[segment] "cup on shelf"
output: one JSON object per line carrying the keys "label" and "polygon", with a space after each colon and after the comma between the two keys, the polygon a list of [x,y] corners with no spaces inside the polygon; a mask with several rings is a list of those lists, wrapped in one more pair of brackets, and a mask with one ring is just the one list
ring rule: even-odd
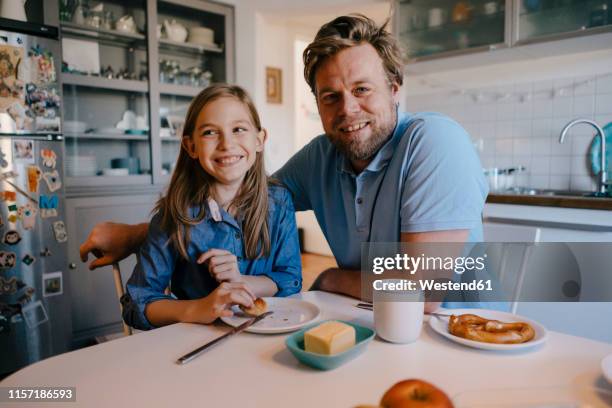
{"label": "cup on shelf", "polygon": [[428,26],[431,28],[438,27],[442,25],[446,22],[446,12],[444,9],[435,7],[429,10],[428,17]]}
{"label": "cup on shelf", "polygon": [[129,15],[125,15],[121,17],[116,21],[115,26],[116,30],[127,33],[136,33],[136,24],[133,16]]}
{"label": "cup on shelf", "polygon": [[111,160],[111,168],[118,169],[127,168],[130,174],[140,174],[140,165],[139,158],[135,157],[126,157],[124,158],[115,158]]}

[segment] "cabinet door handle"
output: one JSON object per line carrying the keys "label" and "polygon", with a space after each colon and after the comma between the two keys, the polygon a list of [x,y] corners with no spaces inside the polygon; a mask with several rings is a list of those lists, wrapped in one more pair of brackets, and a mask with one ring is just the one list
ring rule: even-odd
{"label": "cabinet door handle", "polygon": [[73,262],[72,261],[69,265],[69,269],[74,269],[72,270],[76,269],[76,264]]}

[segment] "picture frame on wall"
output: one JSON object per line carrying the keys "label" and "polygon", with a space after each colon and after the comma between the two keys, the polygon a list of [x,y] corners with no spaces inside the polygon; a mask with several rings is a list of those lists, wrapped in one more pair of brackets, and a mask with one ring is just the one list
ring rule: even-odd
{"label": "picture frame on wall", "polygon": [[268,103],[281,104],[282,102],[282,70],[279,68],[270,67],[266,67],[266,99]]}

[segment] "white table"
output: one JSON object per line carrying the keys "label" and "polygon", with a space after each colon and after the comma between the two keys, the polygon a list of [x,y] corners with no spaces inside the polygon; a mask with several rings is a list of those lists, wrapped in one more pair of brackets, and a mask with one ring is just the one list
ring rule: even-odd
{"label": "white table", "polygon": [[[612,345],[550,331],[547,344],[533,351],[513,354],[490,352],[466,348],[439,336],[426,325],[419,340],[413,344],[395,345],[376,339],[370,343],[365,353],[335,370],[323,372],[301,365],[284,346],[285,335],[260,335],[243,333],[210,350],[189,364],[180,367],[174,362],[179,357],[228,330],[223,324],[209,326],[190,324],[176,324],[50,358],[27,367],[4,380],[0,386],[76,386],[77,402],[64,404],[68,407],[350,407],[362,403],[377,403],[385,390],[399,380],[410,378],[426,379],[445,390],[451,397],[465,391],[492,388],[507,388],[584,385],[612,388],[603,378],[600,369],[600,361],[612,351]],[[321,319],[338,318],[372,327],[372,312],[355,308],[356,300],[322,292],[306,292],[297,296],[319,305],[322,312]]]}

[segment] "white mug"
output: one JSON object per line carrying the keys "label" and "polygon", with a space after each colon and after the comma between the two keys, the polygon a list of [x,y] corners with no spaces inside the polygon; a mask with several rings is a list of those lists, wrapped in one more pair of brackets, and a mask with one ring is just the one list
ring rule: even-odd
{"label": "white mug", "polygon": [[394,293],[387,291],[374,291],[373,298],[373,312],[375,329],[379,337],[387,341],[394,343],[411,343],[415,341],[419,338],[422,329],[424,310],[424,299],[423,292],[415,290]]}

